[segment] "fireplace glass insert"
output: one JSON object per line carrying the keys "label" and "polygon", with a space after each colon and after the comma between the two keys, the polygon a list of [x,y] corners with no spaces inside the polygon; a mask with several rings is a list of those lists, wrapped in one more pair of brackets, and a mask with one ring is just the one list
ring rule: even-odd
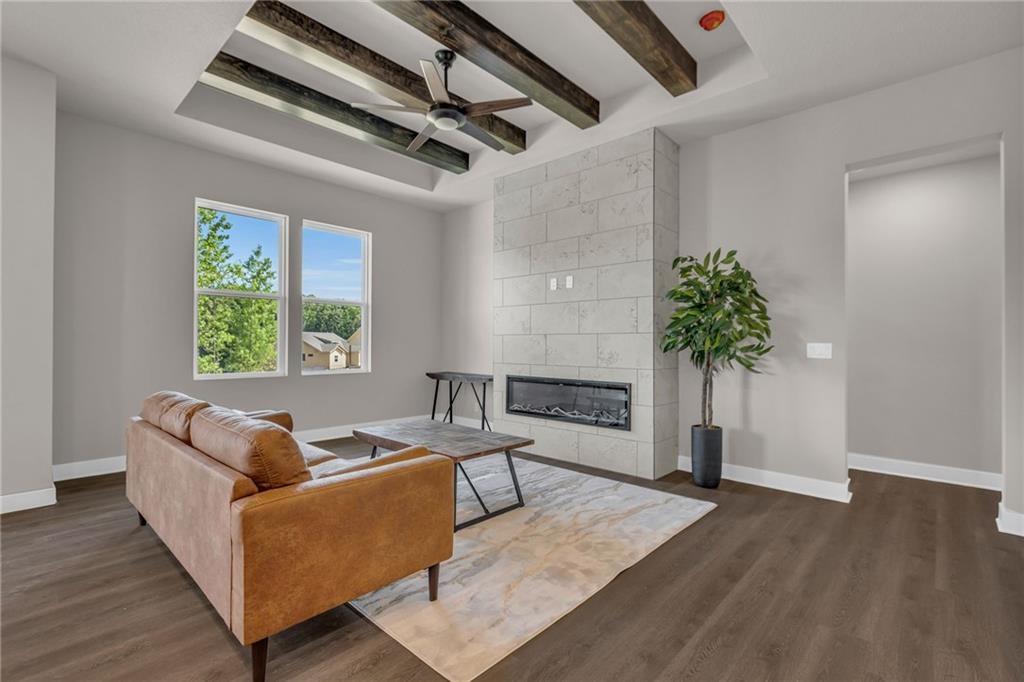
{"label": "fireplace glass insert", "polygon": [[505,404],[507,413],[626,430],[630,430],[630,384],[622,383],[508,375],[506,382]]}

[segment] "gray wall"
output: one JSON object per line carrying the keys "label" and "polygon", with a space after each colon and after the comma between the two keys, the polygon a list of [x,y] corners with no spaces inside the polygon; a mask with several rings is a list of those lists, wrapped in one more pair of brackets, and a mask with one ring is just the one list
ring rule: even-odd
{"label": "gray wall", "polygon": [[5,56],[2,60],[2,234],[0,241],[2,289],[2,374],[0,396],[0,443],[1,495],[52,489],[53,321],[54,265],[54,191],[56,80],[53,74]]}
{"label": "gray wall", "polygon": [[[671,279],[671,264],[678,240],[678,146],[662,134],[650,129],[495,180],[494,208],[494,335],[496,429],[533,438],[537,444],[528,450],[542,455],[649,478],[663,475],[676,469],[678,377],[675,354],[663,355],[657,347],[656,328],[662,327],[670,310],[662,299]],[[623,382],[632,385],[631,429],[623,431],[504,414],[504,383],[508,374]],[[565,277],[573,276],[574,287],[566,288]],[[550,278],[557,278],[557,289],[550,290]]]}
{"label": "gray wall", "polygon": [[1001,169],[998,155],[849,183],[847,217],[848,444],[849,452],[992,472],[1002,472],[1000,427],[1003,216],[1001,209]]}
{"label": "gray wall", "polygon": [[[758,279],[771,303],[777,349],[761,377],[738,372],[723,377],[716,389],[717,421],[725,426],[727,462],[840,484],[846,480],[846,336],[844,279],[844,175],[848,165],[996,133],[1003,134],[1005,157],[1006,260],[1003,405],[1005,502],[1010,509],[1024,510],[1024,445],[1021,440],[1021,359],[1024,354],[1020,322],[1024,306],[1021,200],[1022,171],[1021,103],[1022,53],[1019,49],[714,137],[681,149],[681,177],[703,176],[704,193],[681,206],[684,226],[693,214],[704,217],[707,248],[733,247]],[[804,343],[813,341],[833,342],[834,360],[807,360]],[[681,423],[694,423],[699,405],[693,400],[681,402]],[[683,385],[694,379],[692,367],[681,367]]]}
{"label": "gray wall", "polygon": [[[103,124],[61,112],[57,122],[55,336],[60,341],[55,353],[54,461],[58,463],[122,455],[122,430],[146,394],[167,387],[237,408],[279,407],[293,411],[297,429],[312,429],[427,413],[432,387],[422,373],[437,366],[441,356],[441,216],[430,211]],[[287,214],[290,218],[289,376],[281,378],[193,381],[192,372],[193,201],[196,196]],[[301,325],[299,255],[303,217],[373,232],[373,371],[368,374],[302,377],[296,335]]]}

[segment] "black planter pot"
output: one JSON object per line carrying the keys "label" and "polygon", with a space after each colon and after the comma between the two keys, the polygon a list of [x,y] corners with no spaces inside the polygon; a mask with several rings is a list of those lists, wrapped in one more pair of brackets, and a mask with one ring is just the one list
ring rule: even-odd
{"label": "black planter pot", "polygon": [[720,485],[722,464],[722,430],[716,427],[706,429],[694,424],[691,428],[691,456],[692,476],[694,481],[698,486],[708,488],[716,488]]}

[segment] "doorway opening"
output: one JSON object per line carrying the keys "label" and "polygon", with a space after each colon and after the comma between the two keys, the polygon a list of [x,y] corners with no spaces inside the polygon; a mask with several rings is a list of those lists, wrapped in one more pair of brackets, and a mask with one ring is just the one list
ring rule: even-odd
{"label": "doorway opening", "polygon": [[847,468],[1002,490],[1002,406],[1005,224],[1001,140],[995,136],[883,159],[847,169],[846,184]]}

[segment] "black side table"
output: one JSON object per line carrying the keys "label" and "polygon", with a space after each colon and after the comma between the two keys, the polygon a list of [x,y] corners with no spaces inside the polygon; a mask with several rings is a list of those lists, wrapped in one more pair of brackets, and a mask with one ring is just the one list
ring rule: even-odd
{"label": "black side table", "polygon": [[[435,380],[435,387],[431,417],[432,420],[436,419],[436,408],[440,382],[448,381],[449,406],[441,422],[447,421],[453,424],[454,412],[454,403],[464,383],[469,383],[481,412],[481,429],[493,430],[486,415],[486,385],[493,382],[493,375],[450,371],[426,372],[427,377]],[[481,384],[481,393],[477,392],[475,384]],[[452,387],[457,381],[458,387]]]}

